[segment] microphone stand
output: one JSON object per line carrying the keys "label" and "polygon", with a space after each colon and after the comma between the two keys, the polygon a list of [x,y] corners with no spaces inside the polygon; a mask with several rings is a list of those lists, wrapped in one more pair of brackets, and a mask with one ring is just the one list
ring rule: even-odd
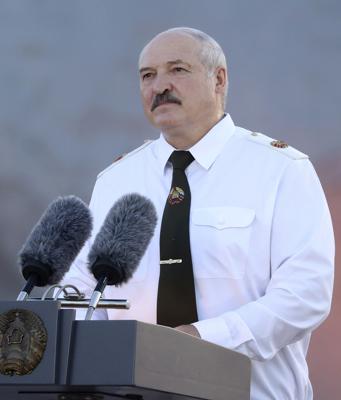
{"label": "microphone stand", "polygon": [[107,276],[103,275],[99,278],[99,279],[94,291],[92,294],[87,312],[85,318],[85,320],[91,320],[93,314],[96,308],[104,290],[107,284],[108,280]]}
{"label": "microphone stand", "polygon": [[37,284],[39,279],[39,275],[36,273],[31,273],[26,282],[26,283],[24,287],[19,294],[16,300],[19,301],[25,301],[28,297],[29,295],[32,291],[35,285],[36,286]]}

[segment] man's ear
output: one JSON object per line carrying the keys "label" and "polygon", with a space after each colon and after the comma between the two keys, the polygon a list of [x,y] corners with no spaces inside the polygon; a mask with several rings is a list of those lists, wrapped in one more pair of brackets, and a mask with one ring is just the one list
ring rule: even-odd
{"label": "man's ear", "polygon": [[226,69],[222,67],[218,67],[215,72],[216,80],[216,92],[219,93],[224,94],[227,83],[227,73]]}

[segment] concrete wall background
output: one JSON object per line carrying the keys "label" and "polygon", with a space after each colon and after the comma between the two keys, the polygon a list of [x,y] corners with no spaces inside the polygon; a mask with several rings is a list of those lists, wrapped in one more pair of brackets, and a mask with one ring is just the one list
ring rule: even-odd
{"label": "concrete wall background", "polygon": [[[341,236],[341,160],[340,115],[341,93],[340,75],[341,59],[341,3],[336,0],[291,0],[276,2],[269,0],[221,0],[201,1],[189,0],[166,2],[151,0],[121,2],[112,0],[0,0],[0,258],[2,273],[0,284],[0,299],[14,299],[22,283],[16,264],[16,254],[34,224],[50,201],[59,195],[74,193],[88,202],[96,175],[118,155],[140,145],[144,139],[159,135],[144,119],[138,91],[137,57],[142,46],[161,30],[176,26],[191,26],[205,31],[218,40],[226,52],[229,64],[230,84],[228,108],[236,124],[283,140],[309,154],[319,173],[330,203],[338,244]],[[334,400],[341,388],[337,372],[341,365],[341,352],[337,345],[340,326],[340,280],[337,272],[332,316],[314,335],[309,358],[316,399]]]}

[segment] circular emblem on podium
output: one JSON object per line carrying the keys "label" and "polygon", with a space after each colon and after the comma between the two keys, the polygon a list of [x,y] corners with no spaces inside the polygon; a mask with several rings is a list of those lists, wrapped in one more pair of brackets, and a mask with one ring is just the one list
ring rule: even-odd
{"label": "circular emblem on podium", "polygon": [[23,309],[12,309],[0,315],[0,373],[4,375],[23,375],[30,374],[37,366],[40,362],[46,349],[47,341],[47,331],[40,317],[32,311]]}

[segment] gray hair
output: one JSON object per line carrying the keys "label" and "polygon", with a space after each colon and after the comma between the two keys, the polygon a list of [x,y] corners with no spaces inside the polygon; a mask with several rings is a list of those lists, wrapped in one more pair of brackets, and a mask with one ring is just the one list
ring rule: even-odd
{"label": "gray hair", "polygon": [[[201,47],[199,55],[200,60],[207,70],[209,76],[212,76],[217,68],[220,67],[224,68],[227,73],[227,64],[225,55],[220,45],[210,36],[204,32],[197,29],[186,27],[175,27],[160,33],[160,34],[169,33],[175,33],[186,34],[192,37],[200,43]],[[226,101],[228,86],[228,81],[227,81],[225,90],[224,101],[224,106]],[[139,64],[143,53],[144,48],[140,53],[139,60]]]}
{"label": "gray hair", "polygon": [[223,51],[220,45],[211,37],[207,34],[199,30],[193,28],[185,27],[176,27],[165,31],[164,33],[172,33],[170,32],[186,34],[192,37],[197,40],[201,44],[201,48],[199,56],[202,63],[207,68],[209,75],[213,74],[216,68],[219,67],[227,68],[226,59]]}

